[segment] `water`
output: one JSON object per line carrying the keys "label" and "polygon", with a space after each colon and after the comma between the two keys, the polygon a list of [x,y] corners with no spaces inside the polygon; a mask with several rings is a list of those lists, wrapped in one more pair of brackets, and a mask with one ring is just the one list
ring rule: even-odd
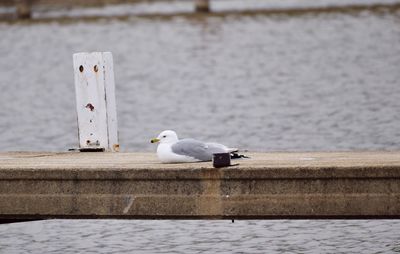
{"label": "water", "polygon": [[[88,23],[77,22],[65,23],[59,22],[10,24],[0,23],[0,151],[19,150],[64,151],[77,145],[75,106],[73,84],[72,53],[83,51],[113,51],[116,76],[120,141],[124,151],[155,151],[148,141],[163,129],[174,128],[181,137],[192,137],[209,141],[216,141],[254,151],[299,150],[398,150],[400,146],[400,11],[369,12],[309,14],[294,16],[278,15],[270,16],[262,15],[248,16],[230,15],[222,17],[153,19],[133,18],[123,21],[106,19]],[[340,221],[236,221],[232,224],[228,221],[76,221],[54,220],[6,225],[0,225],[0,253],[154,253],[163,252],[198,253],[203,252],[246,253],[400,253],[399,221]]]}
{"label": "water", "polygon": [[109,220],[96,222],[85,220],[69,222],[58,220],[22,223],[1,226],[0,253],[169,253],[303,253],[400,253],[399,223],[391,221],[330,221],[326,220],[318,221],[292,221],[288,220],[270,221],[236,221],[232,223],[228,221],[127,221]]}

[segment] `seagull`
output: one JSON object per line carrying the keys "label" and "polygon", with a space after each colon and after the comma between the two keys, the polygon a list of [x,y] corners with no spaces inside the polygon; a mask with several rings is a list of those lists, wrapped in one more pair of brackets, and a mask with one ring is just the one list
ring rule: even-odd
{"label": "seagull", "polygon": [[179,140],[177,135],[175,131],[169,130],[165,130],[160,133],[157,138],[151,139],[151,143],[159,143],[157,149],[157,155],[159,159],[162,163],[180,163],[191,162],[212,161],[213,154],[220,153],[231,153],[231,158],[245,158],[246,156],[237,154],[238,150],[237,148],[229,148],[224,145],[217,143],[207,143],[193,139],[183,139]]}

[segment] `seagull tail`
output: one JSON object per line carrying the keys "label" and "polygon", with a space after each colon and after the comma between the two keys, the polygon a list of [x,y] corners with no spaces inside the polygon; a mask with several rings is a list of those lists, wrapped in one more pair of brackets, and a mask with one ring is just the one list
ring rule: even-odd
{"label": "seagull tail", "polygon": [[230,151],[231,159],[235,159],[246,158],[251,158],[243,154],[239,154],[239,150],[237,149],[233,151]]}

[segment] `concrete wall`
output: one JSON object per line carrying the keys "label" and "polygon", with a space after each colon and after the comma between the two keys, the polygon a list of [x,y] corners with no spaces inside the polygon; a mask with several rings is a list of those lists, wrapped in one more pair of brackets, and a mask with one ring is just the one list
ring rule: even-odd
{"label": "concrete wall", "polygon": [[214,169],[210,162],[182,164],[160,164],[153,154],[108,153],[10,153],[0,154],[0,220],[11,220],[62,218],[122,218],[126,219],[143,218],[150,219],[177,218],[230,218],[268,219],[295,218],[400,218],[400,153],[393,152],[371,153],[288,153],[250,154],[251,158],[239,160],[240,165],[226,168]]}

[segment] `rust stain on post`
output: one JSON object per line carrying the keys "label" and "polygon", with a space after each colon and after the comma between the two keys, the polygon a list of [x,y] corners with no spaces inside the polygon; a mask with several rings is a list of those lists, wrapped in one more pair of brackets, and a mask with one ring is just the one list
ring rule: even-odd
{"label": "rust stain on post", "polygon": [[95,110],[94,109],[94,106],[90,103],[89,102],[86,106],[86,108],[90,110],[91,111]]}

